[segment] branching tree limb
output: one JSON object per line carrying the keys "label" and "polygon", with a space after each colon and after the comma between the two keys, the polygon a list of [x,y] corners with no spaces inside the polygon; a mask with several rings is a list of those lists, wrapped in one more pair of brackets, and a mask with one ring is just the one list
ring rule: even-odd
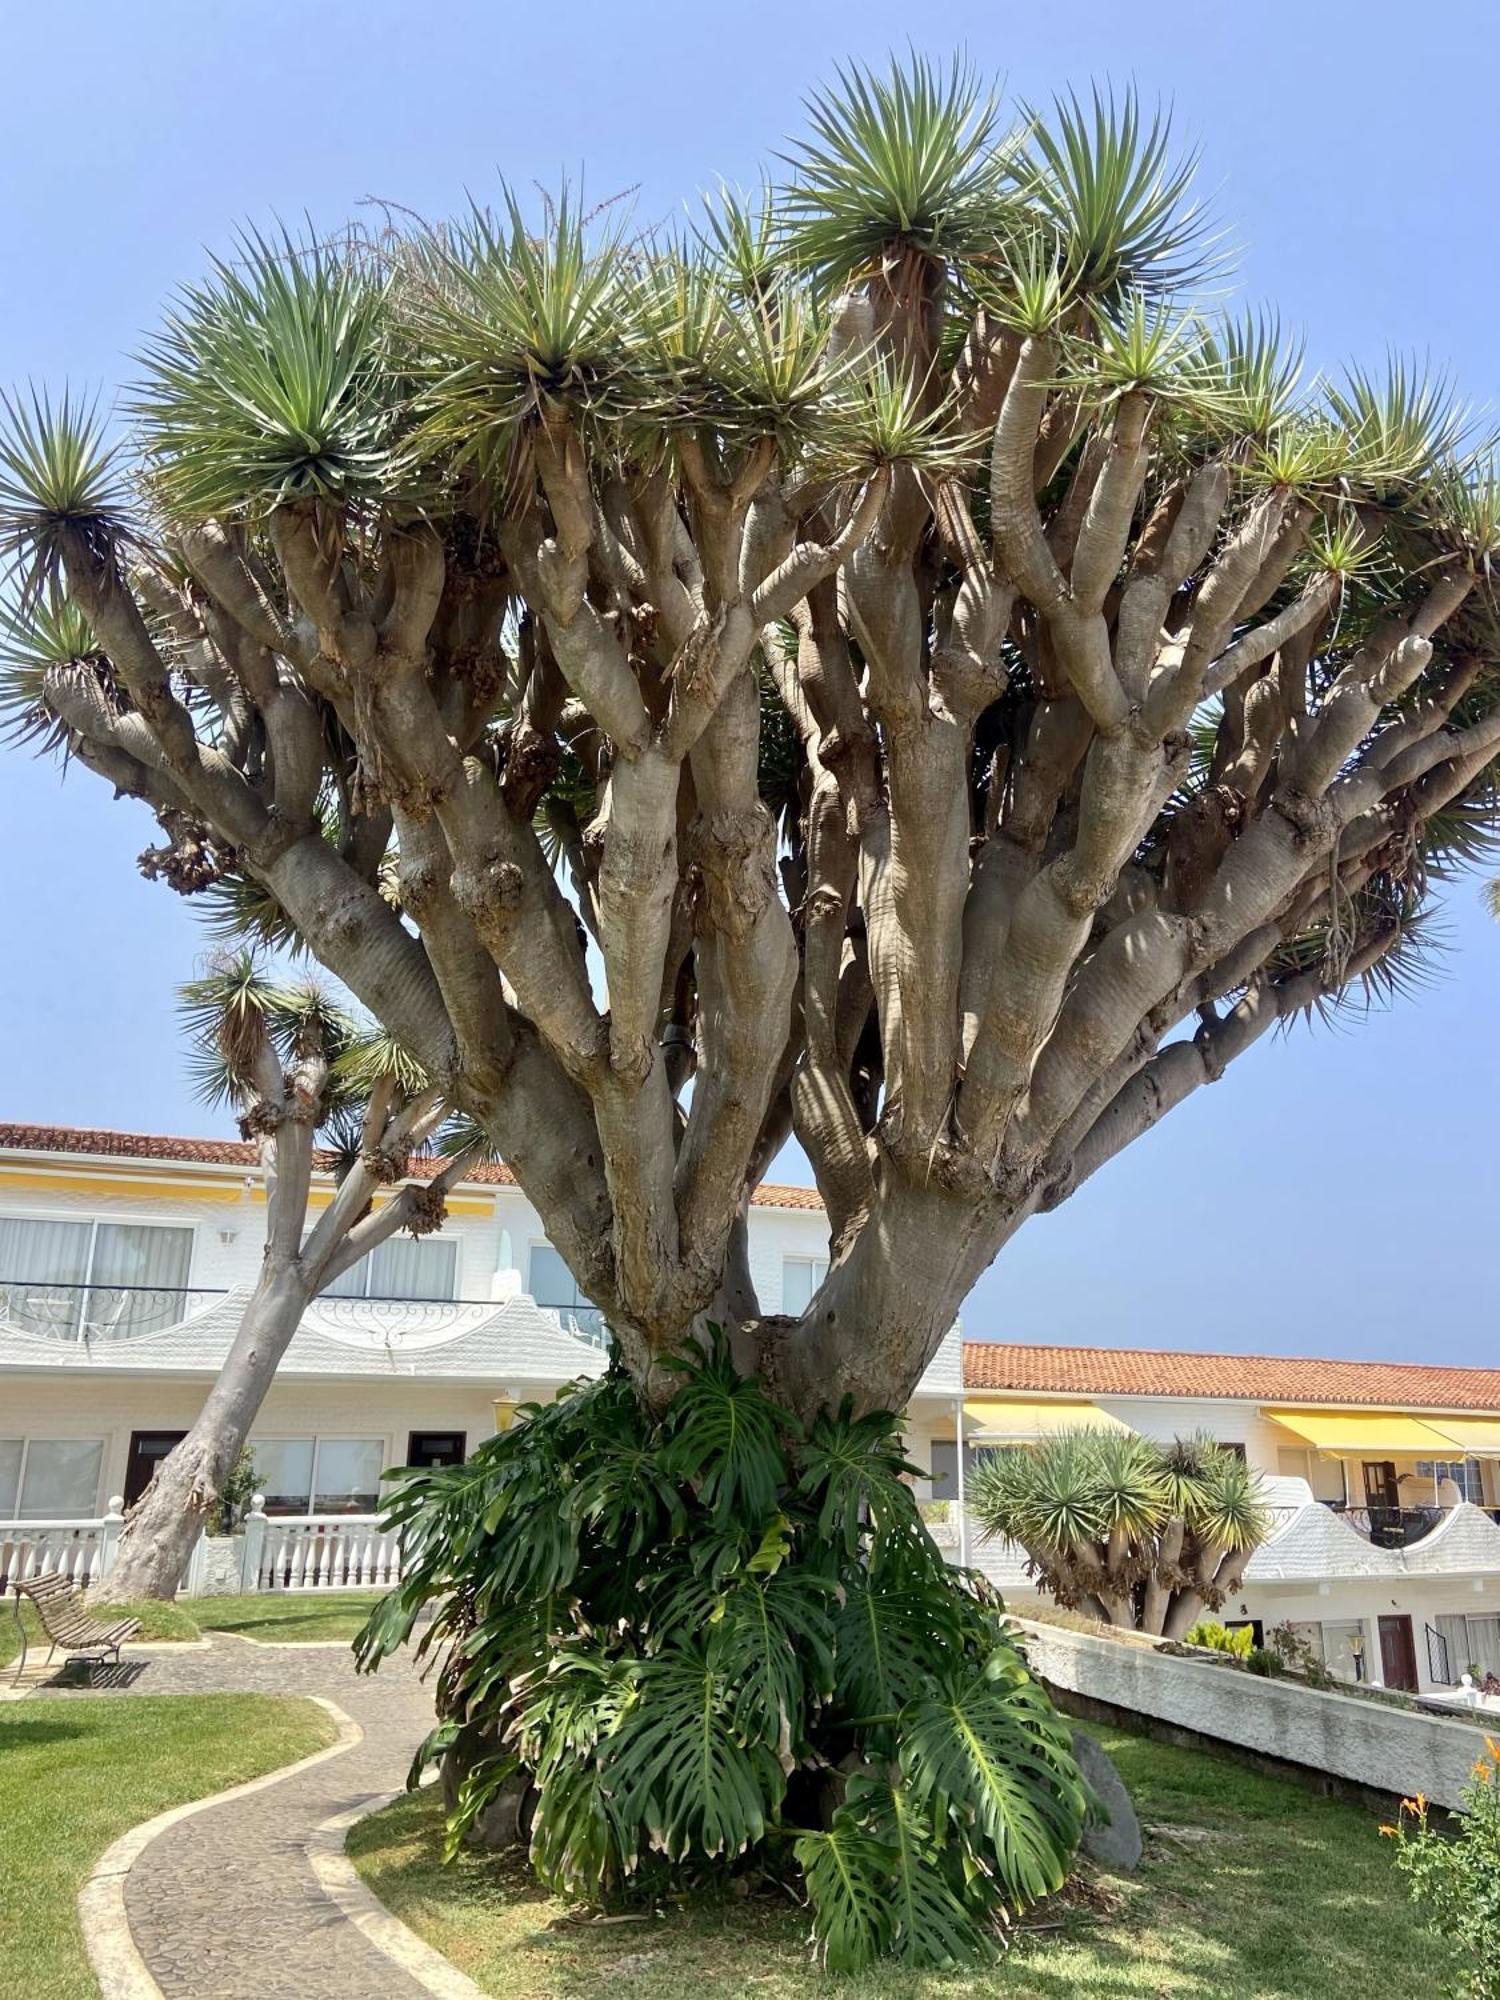
{"label": "branching tree limb", "polygon": [[[793,1405],[902,1403],[976,1276],[1015,1232],[1282,1021],[1405,981],[1431,879],[1492,836],[1500,708],[1489,562],[1500,539],[1500,483],[1411,370],[1303,389],[1296,359],[1262,321],[1205,322],[1183,302],[1202,250],[1159,126],[1061,105],[1058,134],[1007,147],[978,88],[914,64],[888,86],[889,131],[853,86],[820,102],[844,149],[808,146],[763,216],[730,206],[700,242],[593,235],[563,203],[534,234],[511,212],[376,245],[260,245],[177,308],[152,347],[137,397],[142,499],[126,505],[116,460],[74,404],[14,406],[0,467],[0,530],[17,566],[7,700],[14,721],[152,808],[169,837],[142,865],[280,941],[299,938],[507,1159],[652,1400],[671,1394],[670,1356],[717,1316]],[[762,1315],[743,1252],[747,1195],[790,1128],[805,1146],[831,1217],[830,1276],[796,1323]],[[306,1147],[279,1167],[289,1218],[309,1174]]]}

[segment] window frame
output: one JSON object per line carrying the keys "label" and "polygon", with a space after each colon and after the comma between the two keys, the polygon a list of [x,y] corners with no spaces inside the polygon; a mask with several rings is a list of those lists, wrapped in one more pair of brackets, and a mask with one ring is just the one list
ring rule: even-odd
{"label": "window frame", "polygon": [[[368,1518],[359,1514],[341,1515],[317,1510],[314,1504],[317,1496],[321,1449],[324,1444],[348,1443],[378,1446],[382,1460],[381,1474],[393,1467],[391,1434],[349,1431],[306,1433],[277,1432],[250,1436],[246,1443],[253,1457],[258,1446],[274,1444],[286,1445],[310,1443],[312,1448],[307,1503],[301,1512],[281,1511],[266,1514],[268,1519],[287,1522],[316,1520],[325,1521]],[[369,1512],[378,1514],[380,1490],[377,1484],[375,1507]]]}
{"label": "window frame", "polygon": [[[526,1294],[540,1310],[557,1314],[565,1330],[582,1339],[589,1339],[586,1328],[592,1325],[602,1332],[604,1326],[603,1311],[582,1292],[577,1280],[562,1254],[546,1235],[528,1238],[525,1280]],[[540,1249],[550,1251],[558,1260],[567,1274],[575,1292],[573,1301],[544,1301],[536,1296],[532,1266],[533,1254]],[[581,1317],[592,1315],[592,1320]]]}
{"label": "window frame", "polygon": [[[194,1277],[199,1258],[199,1224],[194,1220],[165,1221],[160,1217],[131,1211],[82,1213],[58,1207],[24,1211],[0,1206],[0,1222],[63,1222],[88,1225],[88,1236],[83,1268],[86,1275],[78,1281],[55,1280],[56,1285],[75,1284],[79,1295],[77,1319],[63,1338],[83,1340],[83,1297],[91,1290],[128,1289],[120,1286],[96,1285],[93,1276],[100,1225],[174,1230],[189,1236],[187,1269],[180,1289],[186,1295],[195,1290]],[[0,1286],[29,1282],[25,1278],[11,1280],[0,1275]]]}
{"label": "window frame", "polygon": [[[17,1471],[15,1511],[0,1514],[0,1519],[9,1523],[34,1525],[48,1521],[96,1521],[104,1518],[107,1500],[100,1492],[105,1483],[106,1463],[110,1439],[103,1435],[80,1436],[42,1432],[5,1436],[4,1443],[20,1443],[21,1455]],[[28,1515],[21,1511],[32,1445],[98,1445],[99,1461],[91,1510],[74,1515]]]}
{"label": "window frame", "polygon": [[787,1304],[787,1274],[789,1265],[807,1265],[815,1272],[821,1266],[821,1275],[814,1278],[807,1293],[809,1303],[828,1276],[831,1260],[826,1252],[820,1256],[809,1253],[795,1252],[783,1252],[781,1263],[781,1308],[784,1313],[794,1310],[801,1311],[806,1307],[790,1308]]}

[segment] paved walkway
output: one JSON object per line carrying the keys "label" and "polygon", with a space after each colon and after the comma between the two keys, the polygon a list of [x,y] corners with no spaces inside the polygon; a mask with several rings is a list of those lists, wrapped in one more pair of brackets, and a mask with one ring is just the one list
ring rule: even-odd
{"label": "paved walkway", "polygon": [[[430,2000],[429,1990],[408,1976],[350,1923],[317,1881],[308,1853],[322,1822],[402,1786],[414,1751],[432,1724],[431,1693],[399,1659],[372,1676],[356,1675],[347,1648],[263,1647],[218,1635],[209,1649],[126,1655],[145,1664],[119,1696],[245,1692],[322,1696],[338,1704],[365,1732],[357,1746],[248,1797],[208,1808],[164,1832],[144,1850],[125,1882],[125,1905],[135,1944],[167,2000]],[[42,1688],[31,1699],[67,1701],[88,1689]]]}

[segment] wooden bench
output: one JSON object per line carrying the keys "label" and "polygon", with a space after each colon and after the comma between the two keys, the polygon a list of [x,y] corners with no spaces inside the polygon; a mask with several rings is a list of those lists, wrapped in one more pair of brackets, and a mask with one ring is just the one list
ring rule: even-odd
{"label": "wooden bench", "polygon": [[18,1686],[24,1673],[29,1639],[21,1612],[21,1598],[29,1599],[50,1642],[47,1666],[61,1647],[68,1665],[75,1659],[88,1661],[91,1677],[98,1664],[109,1657],[118,1666],[121,1646],[136,1635],[140,1628],[139,1619],[127,1618],[108,1624],[90,1619],[84,1612],[82,1594],[62,1573],[50,1572],[13,1582],[14,1610],[21,1641],[20,1658],[14,1681]]}

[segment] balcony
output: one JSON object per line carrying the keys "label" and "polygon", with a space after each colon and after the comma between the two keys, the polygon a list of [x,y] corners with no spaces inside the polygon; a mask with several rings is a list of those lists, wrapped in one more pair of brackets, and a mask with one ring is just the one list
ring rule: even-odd
{"label": "balcony", "polygon": [[1342,1507],[1334,1505],[1331,1509],[1373,1547],[1390,1550],[1404,1549],[1426,1538],[1442,1521],[1450,1509],[1435,1505],[1420,1507],[1383,1506],[1365,1507]]}
{"label": "balcony", "polygon": [[[49,1280],[0,1280],[0,1325],[36,1338],[88,1348],[151,1336],[196,1322],[205,1335],[231,1332],[249,1295],[247,1288],[163,1287],[66,1283]],[[420,1350],[485,1326],[506,1308],[508,1300],[323,1295],[308,1304],[303,1329],[363,1348]],[[601,1312],[590,1305],[537,1302],[539,1310],[588,1346],[607,1351],[610,1337]]]}
{"label": "balcony", "polygon": [[220,1290],[64,1283],[47,1280],[0,1280],[0,1321],[32,1335],[67,1342],[116,1341],[153,1333],[180,1324],[227,1295]]}

